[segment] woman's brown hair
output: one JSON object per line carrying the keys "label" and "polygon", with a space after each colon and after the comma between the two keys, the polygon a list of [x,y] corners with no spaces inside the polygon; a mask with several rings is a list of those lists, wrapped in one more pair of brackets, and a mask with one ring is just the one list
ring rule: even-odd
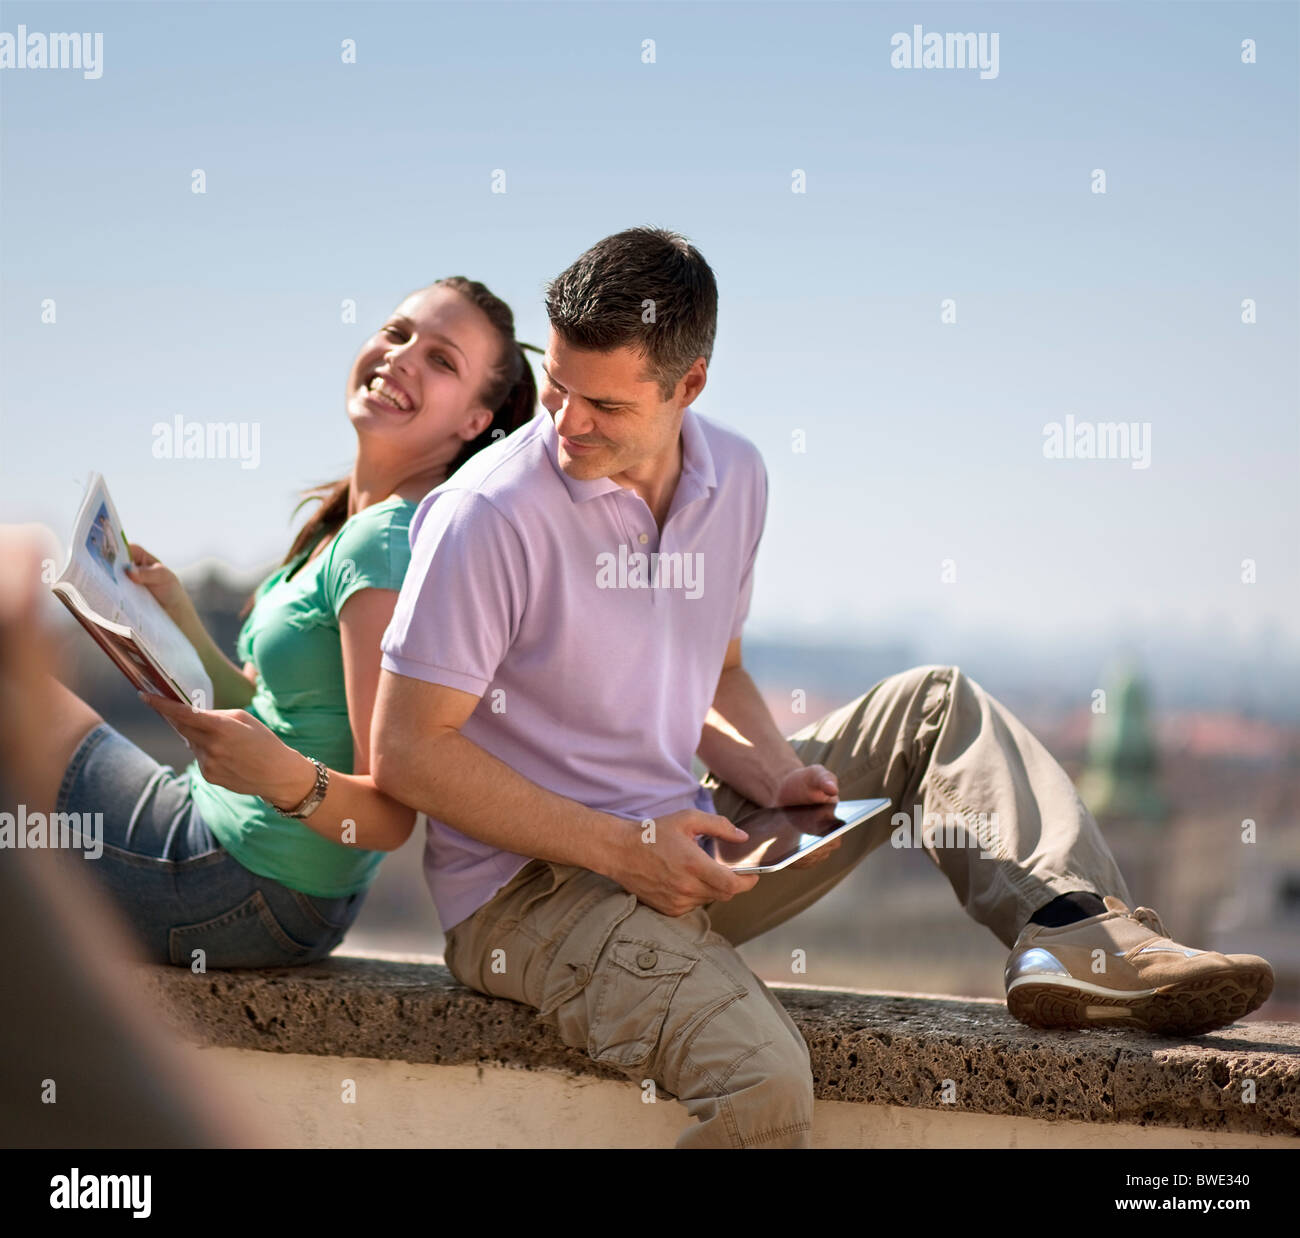
{"label": "woman's brown hair", "polygon": [[[536,409],[537,389],[532,370],[524,354],[525,348],[540,353],[542,349],[515,340],[513,314],[509,306],[480,282],[461,276],[450,276],[435,281],[430,287],[448,287],[464,296],[481,310],[496,329],[502,341],[502,357],[493,368],[482,396],[483,405],[494,410],[492,421],[479,436],[465,444],[449,466],[448,476],[480,450],[531,421]],[[295,537],[282,563],[287,564],[322,538],[332,535],[348,518],[348,493],[350,477],[310,487],[294,510],[294,515],[307,502],[317,500],[320,504]],[[253,606],[251,598],[240,617],[247,615]]]}

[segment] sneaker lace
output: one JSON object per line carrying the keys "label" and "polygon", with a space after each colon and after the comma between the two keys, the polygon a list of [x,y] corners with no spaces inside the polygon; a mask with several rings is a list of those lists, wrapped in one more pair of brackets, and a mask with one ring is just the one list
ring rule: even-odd
{"label": "sneaker lace", "polygon": [[1151,908],[1139,906],[1131,913],[1133,918],[1163,937],[1167,936],[1167,932],[1158,914]]}

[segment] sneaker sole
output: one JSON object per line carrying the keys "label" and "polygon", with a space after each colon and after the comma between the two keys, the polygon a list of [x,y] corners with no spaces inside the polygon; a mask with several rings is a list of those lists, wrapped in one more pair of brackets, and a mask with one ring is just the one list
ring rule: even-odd
{"label": "sneaker sole", "polygon": [[1229,1025],[1262,1006],[1273,990],[1272,969],[1252,968],[1190,982],[1176,983],[1140,996],[1090,993],[1072,987],[1067,979],[1056,983],[1033,980],[1016,986],[1006,995],[1009,1013],[1026,1025],[1049,1030],[1084,1029],[1102,1026],[1135,1028],[1162,1035],[1197,1035]]}

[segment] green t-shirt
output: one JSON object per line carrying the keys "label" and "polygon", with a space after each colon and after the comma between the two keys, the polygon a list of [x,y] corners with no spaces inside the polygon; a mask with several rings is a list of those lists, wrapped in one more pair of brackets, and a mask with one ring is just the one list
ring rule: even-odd
{"label": "green t-shirt", "polygon": [[[348,714],[338,615],[351,594],[365,588],[399,590],[410,559],[409,522],[417,504],[396,496],[368,507],[347,520],[324,552],[302,567],[313,546],[258,585],[253,608],[238,637],[237,660],[255,665],[259,681],[248,711],[294,749],[341,773],[353,773],[353,737]],[[206,782],[195,761],[187,768],[197,809],[223,847],[249,870],[317,898],[337,898],[366,889],[385,853],[328,840],[294,819],[283,817],[261,799]]]}

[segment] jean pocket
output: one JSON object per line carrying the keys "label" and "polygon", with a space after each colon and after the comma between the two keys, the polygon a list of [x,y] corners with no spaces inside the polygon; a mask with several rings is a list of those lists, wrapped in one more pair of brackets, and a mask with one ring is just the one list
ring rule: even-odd
{"label": "jean pocket", "polygon": [[281,926],[260,890],[256,892],[227,912],[202,922],[174,927],[169,931],[169,952],[172,965],[191,966],[195,960],[195,950],[202,950],[204,967],[213,969],[283,966],[305,961],[314,946],[297,941]]}
{"label": "jean pocket", "polygon": [[295,905],[307,922],[325,931],[342,932],[348,929],[356,917],[362,895],[358,893],[336,898],[322,898],[308,895],[297,890],[288,890]]}
{"label": "jean pocket", "polygon": [[615,938],[601,977],[588,1035],[588,1053],[593,1060],[625,1067],[645,1064],[657,1046],[672,999],[684,977],[692,971],[700,959],[700,954],[668,949],[658,942],[630,937]]}

